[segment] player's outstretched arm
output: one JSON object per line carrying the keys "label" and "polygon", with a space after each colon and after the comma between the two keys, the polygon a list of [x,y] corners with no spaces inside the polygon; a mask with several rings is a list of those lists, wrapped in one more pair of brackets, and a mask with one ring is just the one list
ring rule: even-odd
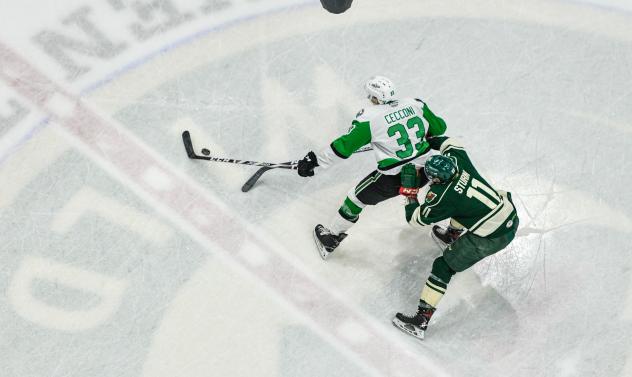
{"label": "player's outstretched arm", "polygon": [[[362,122],[355,120],[351,123],[353,124],[349,132],[336,139],[328,146],[316,152],[310,151],[304,158],[299,161],[298,170],[299,175],[304,176],[313,176],[315,167],[327,168],[343,160],[348,158],[354,153],[371,141],[371,135],[369,122]],[[313,154],[314,159],[310,154]]]}
{"label": "player's outstretched arm", "polygon": [[353,120],[352,126],[348,132],[333,141],[330,145],[330,149],[336,156],[342,159],[345,159],[349,157],[356,151],[371,141],[370,123],[367,121],[363,121]]}

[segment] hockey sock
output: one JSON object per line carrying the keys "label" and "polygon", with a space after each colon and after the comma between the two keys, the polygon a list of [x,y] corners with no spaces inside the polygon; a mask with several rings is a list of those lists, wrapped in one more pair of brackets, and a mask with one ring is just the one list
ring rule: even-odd
{"label": "hockey sock", "polygon": [[348,197],[347,197],[338,211],[339,215],[348,221],[354,223],[357,221],[362,210],[362,208],[355,203]]}
{"label": "hockey sock", "polygon": [[431,275],[427,280],[421,294],[421,300],[422,300],[430,305],[434,308],[436,307],[443,296],[447,288],[447,284],[435,278]]}
{"label": "hockey sock", "polygon": [[447,286],[452,276],[456,273],[447,264],[442,256],[436,258],[433,264],[431,275],[427,280],[421,294],[421,299],[430,305],[435,308],[447,290]]}
{"label": "hockey sock", "polygon": [[329,225],[329,229],[333,234],[338,235],[341,233],[345,233],[353,226],[355,222],[349,220],[340,214],[334,217],[331,221]]}

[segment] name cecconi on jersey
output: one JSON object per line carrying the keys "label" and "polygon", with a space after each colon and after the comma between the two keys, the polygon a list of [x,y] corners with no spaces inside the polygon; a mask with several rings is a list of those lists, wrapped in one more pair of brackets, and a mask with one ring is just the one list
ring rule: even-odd
{"label": "name cecconi on jersey", "polygon": [[390,124],[399,120],[412,116],[416,114],[413,108],[411,107],[407,107],[386,115],[384,117],[385,121],[386,119],[387,124]]}

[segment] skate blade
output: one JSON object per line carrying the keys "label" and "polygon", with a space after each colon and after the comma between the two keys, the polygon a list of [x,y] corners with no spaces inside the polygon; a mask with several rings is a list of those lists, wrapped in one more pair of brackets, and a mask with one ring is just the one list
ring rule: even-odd
{"label": "skate blade", "polygon": [[325,250],[324,246],[319,240],[316,234],[316,230],[314,228],[313,233],[313,235],[314,241],[318,250],[319,254],[323,260],[326,260],[328,256],[330,253]]}
{"label": "skate blade", "polygon": [[418,339],[422,340],[424,339],[425,331],[422,330],[416,327],[409,324],[407,324],[403,322],[396,317],[392,320],[393,325],[398,328],[402,331]]}

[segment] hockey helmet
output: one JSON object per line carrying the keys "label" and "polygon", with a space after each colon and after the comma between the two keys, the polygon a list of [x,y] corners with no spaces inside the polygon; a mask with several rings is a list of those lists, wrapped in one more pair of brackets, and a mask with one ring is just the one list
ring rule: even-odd
{"label": "hockey helmet", "polygon": [[424,167],[425,173],[429,180],[434,183],[443,183],[448,182],[453,179],[457,172],[457,167],[454,161],[450,158],[446,156],[440,155],[434,155],[427,159]]}
{"label": "hockey helmet", "polygon": [[374,76],[367,81],[365,85],[365,89],[367,93],[367,98],[371,99],[373,96],[381,104],[387,103],[395,100],[395,87],[391,80],[385,77],[381,76]]}

